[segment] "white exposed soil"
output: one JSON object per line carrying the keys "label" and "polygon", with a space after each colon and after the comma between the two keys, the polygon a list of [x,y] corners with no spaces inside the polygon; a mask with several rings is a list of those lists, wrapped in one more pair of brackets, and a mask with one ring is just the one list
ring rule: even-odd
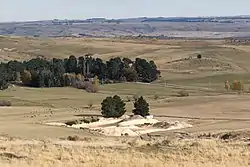
{"label": "white exposed soil", "polygon": [[47,125],[62,126],[80,129],[81,128],[86,128],[97,132],[107,136],[139,136],[145,134],[162,131],[166,131],[171,130],[187,128],[192,127],[192,125],[188,124],[185,122],[181,122],[177,121],[173,122],[160,122],[159,120],[155,119],[151,116],[145,118],[138,116],[134,116],[129,118],[128,117],[124,117],[116,119],[114,118],[100,118],[100,120],[96,122],[90,123],[85,123],[77,124],[70,126],[69,126],[64,123],[46,123]]}
{"label": "white exposed soil", "polygon": [[89,123],[90,124],[85,123],[73,125],[70,127],[79,129],[82,128],[94,128],[102,126],[104,126],[117,123],[123,120],[124,119],[119,118],[121,119],[107,118],[99,118],[101,119],[97,122]]}

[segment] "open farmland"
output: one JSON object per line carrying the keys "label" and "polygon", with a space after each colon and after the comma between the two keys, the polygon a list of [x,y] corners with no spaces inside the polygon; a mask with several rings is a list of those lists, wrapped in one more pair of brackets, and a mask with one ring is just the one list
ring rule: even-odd
{"label": "open farmland", "polygon": [[[0,107],[0,134],[5,137],[1,138],[0,163],[21,166],[42,166],[42,161],[48,166],[56,165],[61,166],[65,165],[86,166],[106,166],[110,164],[114,166],[163,166],[167,164],[174,166],[178,165],[195,166],[201,165],[214,166],[249,166],[249,157],[248,144],[249,135],[245,136],[226,144],[216,137],[206,138],[196,137],[203,133],[209,133],[216,134],[227,131],[235,131],[240,134],[249,132],[250,114],[250,96],[249,91],[250,85],[250,45],[236,45],[228,44],[221,40],[130,40],[81,38],[47,38],[7,37],[1,36],[0,41],[0,61],[19,60],[26,60],[38,57],[49,59],[56,58],[64,58],[70,55],[79,56],[90,52],[96,57],[100,57],[107,60],[112,57],[145,58],[149,60],[154,60],[161,72],[161,79],[149,84],[133,83],[102,84],[98,93],[89,93],[85,91],[68,87],[64,88],[34,88],[12,85],[6,90],[0,92],[0,100],[11,100],[12,107]],[[167,121],[185,121],[193,126],[185,129],[151,133],[150,140],[143,137],[109,137],[87,130],[46,125],[42,123],[55,122],[63,122],[77,119],[84,115],[97,115],[101,113],[101,102],[108,96],[118,95],[126,101],[134,96],[144,96],[150,105],[150,113],[157,119]],[[229,80],[230,84],[234,80],[241,80],[244,84],[244,91],[226,91],[224,87],[224,80]],[[79,136],[79,141],[73,142],[60,139],[75,135]],[[132,114],[133,102],[127,101],[127,114]],[[6,152],[24,156],[23,158],[7,155]],[[190,93],[188,97],[181,97],[181,91]],[[171,143],[163,145],[166,138]],[[183,136],[175,137],[177,132]],[[196,58],[199,53],[202,59]],[[130,161],[137,161],[133,164],[129,164]],[[41,161],[37,161],[35,157],[39,157]],[[215,158],[215,161],[211,162],[211,157]],[[205,154],[201,150],[207,150]],[[126,160],[120,160],[125,156]],[[16,149],[15,145],[21,146]]]}

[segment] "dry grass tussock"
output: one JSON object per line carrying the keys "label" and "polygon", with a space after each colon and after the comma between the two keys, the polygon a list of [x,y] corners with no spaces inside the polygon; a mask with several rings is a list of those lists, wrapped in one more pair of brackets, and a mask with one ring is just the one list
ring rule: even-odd
{"label": "dry grass tussock", "polygon": [[120,141],[122,147],[118,147],[98,146],[93,143],[93,146],[85,145],[90,141],[79,141],[75,142],[69,141],[64,141],[56,144],[52,142],[25,143],[12,141],[2,141],[0,149],[0,166],[3,167],[52,167],[84,167],[82,166],[91,167],[136,167],[171,167],[182,166],[193,167],[197,166],[214,167],[236,167],[244,167],[249,166],[250,160],[250,153],[248,145],[245,143],[234,142],[228,143],[222,143],[221,141],[211,140],[195,140],[168,142],[148,142],[138,139],[132,144],[124,139],[125,143]]}

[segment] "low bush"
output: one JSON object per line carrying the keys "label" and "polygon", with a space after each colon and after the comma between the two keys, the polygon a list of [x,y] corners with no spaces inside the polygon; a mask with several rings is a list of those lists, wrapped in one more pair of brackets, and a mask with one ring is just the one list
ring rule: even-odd
{"label": "low bush", "polygon": [[73,87],[80,89],[85,89],[87,92],[92,93],[97,93],[99,89],[98,86],[99,85],[94,84],[90,81],[76,81],[76,82]]}
{"label": "low bush", "polygon": [[11,106],[11,102],[9,101],[4,100],[0,100],[0,106],[8,106],[6,107]]}
{"label": "low bush", "polygon": [[190,94],[186,91],[179,91],[178,93],[178,97],[188,97],[189,95]]}
{"label": "low bush", "polygon": [[242,81],[235,80],[230,86],[231,90],[236,91],[240,91],[244,90],[244,85]]}
{"label": "low bush", "polygon": [[8,82],[0,78],[0,90],[4,90],[8,88],[9,84],[7,83]]}
{"label": "low bush", "polygon": [[197,59],[201,59],[202,57],[201,53],[200,55],[199,53],[197,56]]}
{"label": "low bush", "polygon": [[69,136],[68,135],[67,140],[72,141],[79,141],[80,139],[80,137],[78,136]]}
{"label": "low bush", "polygon": [[74,121],[69,121],[65,123],[66,125],[70,126],[75,125],[80,123],[79,120],[72,120]]}
{"label": "low bush", "polygon": [[90,82],[87,82],[85,86],[86,91],[90,93],[97,93],[98,91],[98,86]]}
{"label": "low bush", "polygon": [[156,100],[159,99],[159,95],[154,95],[154,99]]}
{"label": "low bush", "polygon": [[82,122],[86,124],[89,124],[91,122],[89,120],[85,119],[83,119]]}

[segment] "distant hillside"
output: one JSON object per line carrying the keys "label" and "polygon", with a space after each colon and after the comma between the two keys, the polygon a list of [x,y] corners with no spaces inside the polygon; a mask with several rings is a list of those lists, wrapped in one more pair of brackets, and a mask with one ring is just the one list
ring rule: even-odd
{"label": "distant hillside", "polygon": [[32,36],[52,37],[71,36],[75,36],[79,37],[84,36],[107,37],[130,36],[137,36],[141,35],[146,36],[156,36],[194,38],[216,38],[239,37],[250,37],[250,16],[231,16],[229,17],[172,17],[168,18],[164,17],[151,18],[145,17],[138,18],[116,19],[94,18],[83,20],[59,20],[57,19],[45,21],[23,22],[0,23],[0,34],[3,35]]}

